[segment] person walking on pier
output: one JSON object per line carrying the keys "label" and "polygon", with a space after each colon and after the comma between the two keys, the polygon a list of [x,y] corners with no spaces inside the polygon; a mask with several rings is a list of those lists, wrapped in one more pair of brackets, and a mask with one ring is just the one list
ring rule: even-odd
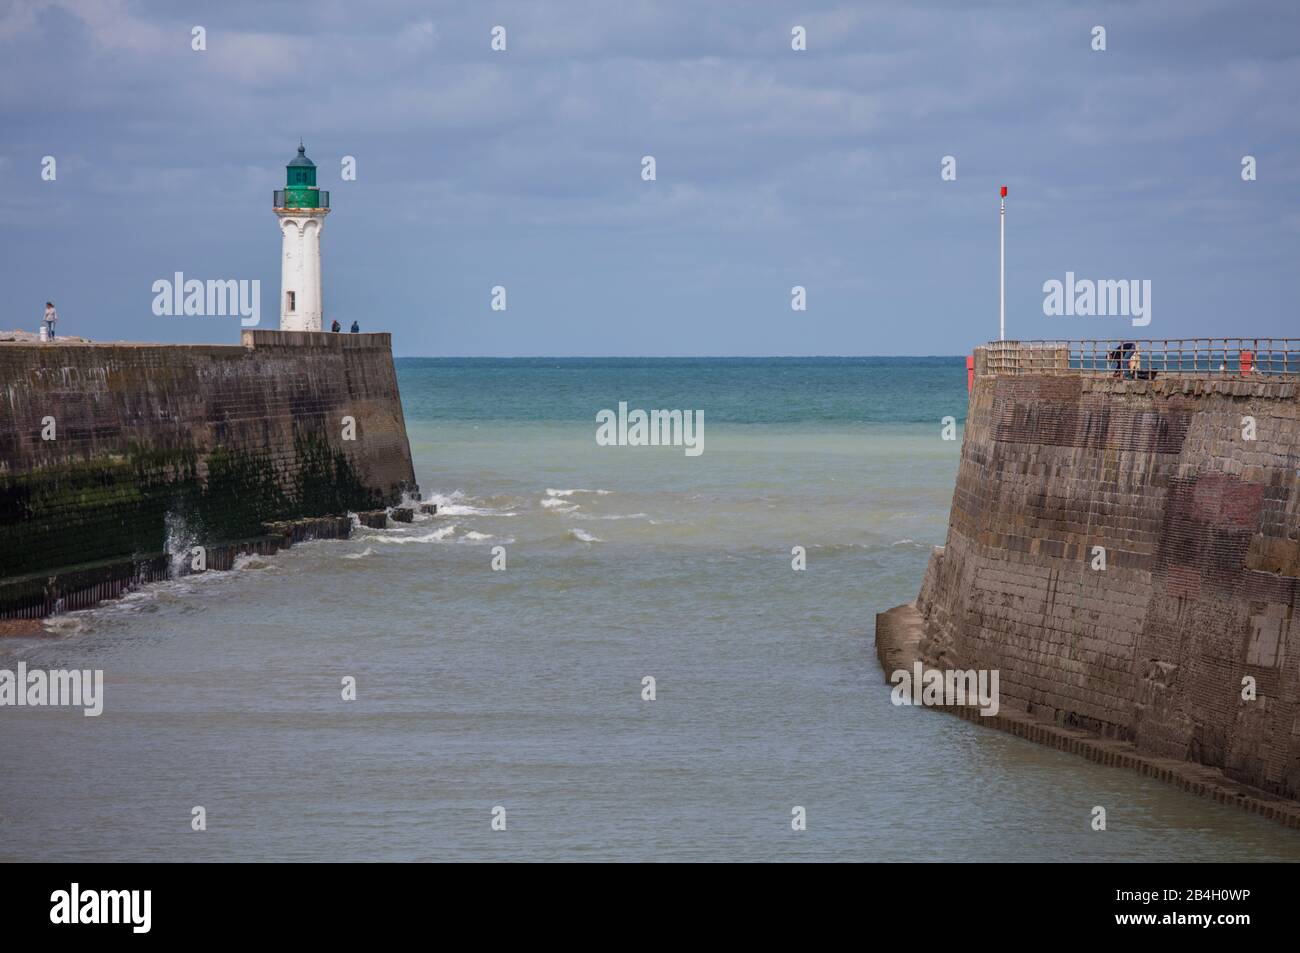
{"label": "person walking on pier", "polygon": [[341,326],[337,319],[334,319],[331,326],[331,332],[336,333],[341,332]]}
{"label": "person walking on pier", "polygon": [[360,333],[359,324],[357,320],[353,320],[350,330],[350,333]]}
{"label": "person walking on pier", "polygon": [[48,338],[52,342],[55,338],[55,326],[58,319],[58,314],[52,302],[47,301],[46,304],[43,317],[43,325],[47,332]]}

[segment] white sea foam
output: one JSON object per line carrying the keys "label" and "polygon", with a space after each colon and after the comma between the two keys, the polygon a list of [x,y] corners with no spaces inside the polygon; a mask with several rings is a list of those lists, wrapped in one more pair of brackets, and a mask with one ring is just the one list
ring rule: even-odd
{"label": "white sea foam", "polygon": [[423,502],[437,504],[437,516],[514,516],[519,515],[508,507],[502,508],[482,505],[483,501],[466,495],[462,490],[456,490],[449,494],[431,493]]}
{"label": "white sea foam", "polygon": [[469,505],[450,504],[445,506],[439,505],[438,512],[439,516],[508,515],[514,515],[507,513],[498,513],[492,509],[477,507]]}
{"label": "white sea foam", "polygon": [[237,571],[244,570],[273,570],[274,566],[271,560],[259,554],[253,553],[245,553],[236,556],[232,564],[232,569]]}
{"label": "white sea foam", "polygon": [[79,612],[74,614],[50,616],[42,620],[45,631],[49,634],[66,637],[79,634],[89,629],[89,624],[85,618],[86,612]]}
{"label": "white sea foam", "polygon": [[183,575],[188,568],[193,557],[192,550],[196,543],[196,535],[179,514],[168,511],[164,517],[166,534],[164,546],[169,556],[169,575],[174,578]]}
{"label": "white sea foam", "polygon": [[588,543],[599,543],[605,541],[578,528],[573,528],[568,531],[568,538],[577,541]]}
{"label": "white sea foam", "polygon": [[473,541],[480,541],[494,538],[490,534],[486,534],[475,531],[468,531],[462,539]]}
{"label": "white sea foam", "polygon": [[548,497],[559,497],[566,498],[578,494],[609,495],[611,491],[603,489],[595,489],[595,490],[579,488],[571,489],[555,489],[549,488],[545,491]]}
{"label": "white sea foam", "polygon": [[348,559],[360,559],[375,555],[376,551],[370,547],[366,547],[362,552],[358,553],[345,554],[343,558]]}
{"label": "white sea foam", "polygon": [[425,534],[415,535],[387,535],[383,536],[369,535],[358,537],[362,541],[401,545],[442,541],[454,535],[456,528],[456,524],[450,524]]}

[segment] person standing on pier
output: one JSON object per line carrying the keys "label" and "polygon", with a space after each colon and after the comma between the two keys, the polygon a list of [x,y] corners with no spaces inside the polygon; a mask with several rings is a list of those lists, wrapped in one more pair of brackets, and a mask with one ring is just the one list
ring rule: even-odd
{"label": "person standing on pier", "polygon": [[1141,355],[1139,346],[1135,343],[1128,359],[1128,379],[1139,379],[1139,373],[1141,365]]}
{"label": "person standing on pier", "polygon": [[58,314],[52,302],[47,301],[44,312],[43,319],[43,324],[47,332],[48,338],[52,342],[55,338],[55,326],[58,319]]}

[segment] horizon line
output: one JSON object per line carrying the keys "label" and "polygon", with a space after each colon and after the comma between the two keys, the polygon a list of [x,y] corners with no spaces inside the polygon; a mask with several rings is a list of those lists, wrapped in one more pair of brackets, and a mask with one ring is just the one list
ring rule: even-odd
{"label": "horizon line", "polygon": [[708,360],[825,359],[870,358],[963,358],[970,355],[960,354],[857,354],[761,355],[593,355],[576,354],[566,355],[463,355],[441,354],[437,355],[395,354],[394,359],[461,359],[484,360],[550,360],[559,359],[616,360],[633,359],[656,360]]}

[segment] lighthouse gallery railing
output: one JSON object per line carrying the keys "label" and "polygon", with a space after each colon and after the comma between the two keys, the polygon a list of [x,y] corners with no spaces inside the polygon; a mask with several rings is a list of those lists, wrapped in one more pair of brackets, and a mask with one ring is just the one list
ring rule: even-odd
{"label": "lighthouse gallery railing", "polygon": [[326,209],[330,208],[329,191],[321,189],[312,189],[313,194],[318,198],[316,206],[304,205],[286,205],[286,192],[293,192],[303,193],[305,189],[280,189],[273,191],[273,208],[321,208]]}

